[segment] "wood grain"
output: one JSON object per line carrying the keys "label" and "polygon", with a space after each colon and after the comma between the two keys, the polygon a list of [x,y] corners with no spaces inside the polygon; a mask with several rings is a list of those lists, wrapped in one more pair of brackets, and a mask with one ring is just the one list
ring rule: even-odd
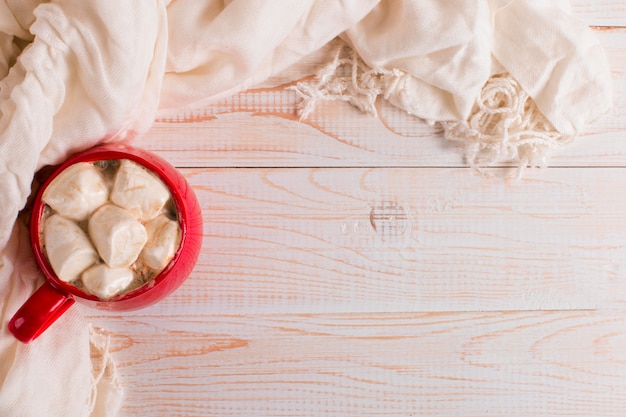
{"label": "wood grain", "polygon": [[469,169],[413,169],[403,168],[299,169],[277,168],[273,169],[206,169],[184,170],[204,207],[205,235],[203,252],[194,274],[181,289],[159,307],[163,312],[216,314],[223,313],[440,311],[558,309],[589,309],[605,302],[621,278],[626,251],[626,201],[613,197],[626,192],[626,169],[548,169],[530,173],[521,181],[482,176]]}
{"label": "wood grain", "polygon": [[571,3],[573,12],[586,23],[590,25],[601,26],[626,26],[626,6],[622,0],[601,0],[597,1],[591,0],[572,0]]}
{"label": "wood grain", "polygon": [[626,320],[623,316],[581,311],[575,312],[465,313],[318,315],[157,316],[137,315],[129,319],[101,316],[98,323],[117,330],[112,335],[112,344],[129,396],[140,401],[127,403],[127,415],[156,416],[297,416],[301,417],[390,415],[395,416],[504,416],[508,417],[575,416],[622,416],[626,405]]}

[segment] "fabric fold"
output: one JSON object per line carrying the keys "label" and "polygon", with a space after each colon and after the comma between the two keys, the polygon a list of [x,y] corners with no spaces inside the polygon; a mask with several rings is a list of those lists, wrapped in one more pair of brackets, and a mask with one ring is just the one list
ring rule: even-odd
{"label": "fabric fold", "polygon": [[452,120],[467,117],[481,88],[490,76],[491,57],[491,28],[488,22],[489,8],[486,2],[480,0],[443,2],[436,0],[417,2],[397,1],[392,8],[386,1],[378,5],[368,16],[346,31],[345,36],[357,53],[369,67],[376,69],[397,70],[410,76],[395,84],[396,90],[384,93],[389,101],[414,115],[427,120]]}
{"label": "fabric fold", "polygon": [[478,0],[444,3],[431,0],[425,2],[396,1],[393,8],[383,2],[342,36],[357,54],[336,58],[320,71],[316,80],[299,83],[294,89],[305,102],[300,106],[302,118],[310,112],[316,101],[337,99],[350,102],[363,110],[375,113],[374,101],[378,95],[407,112],[431,123],[438,123],[444,128],[444,136],[464,148],[467,162],[475,168],[501,163],[517,165],[519,176],[525,166],[544,166],[551,153],[582,132],[585,126],[610,110],[612,103],[612,89],[609,68],[603,49],[591,30],[572,14],[567,1],[547,3],[536,0]]}
{"label": "fabric fold", "polygon": [[494,25],[493,55],[500,63],[533,99],[540,110],[558,131],[565,135],[576,135],[582,132],[588,124],[609,111],[612,104],[612,88],[608,63],[603,49],[598,39],[582,21],[570,14],[567,2],[544,2],[540,0],[514,1],[495,12]]}
{"label": "fabric fold", "polygon": [[366,15],[378,0],[353,0],[321,2],[312,0],[301,1],[277,0],[258,2],[248,0],[232,1],[222,9],[217,2],[199,2],[191,0],[176,0],[168,8],[170,35],[168,50],[168,61],[161,94],[158,117],[166,117],[185,109],[200,106],[208,102],[228,96],[257,84],[278,73],[323,46]]}

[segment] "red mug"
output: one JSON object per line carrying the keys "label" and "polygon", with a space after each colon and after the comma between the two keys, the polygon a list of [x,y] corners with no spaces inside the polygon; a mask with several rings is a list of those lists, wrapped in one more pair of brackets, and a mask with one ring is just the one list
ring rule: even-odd
{"label": "red mug", "polygon": [[[76,300],[91,307],[107,310],[123,311],[139,309],[151,305],[167,296],[180,286],[192,271],[198,259],[203,236],[202,225],[202,213],[196,196],[184,177],[171,165],[161,158],[147,151],[124,144],[108,144],[95,147],[72,156],[55,170],[39,189],[34,200],[30,226],[30,238],[34,257],[46,280],[42,286],[22,305],[9,322],[9,330],[18,340],[27,343],[35,339],[59,318]],[[180,244],[167,266],[153,278],[140,287],[105,300],[99,298],[59,279],[48,261],[41,242],[41,226],[45,205],[42,199],[43,193],[52,180],[68,167],[79,162],[93,162],[103,160],[121,160],[128,159],[146,168],[157,176],[168,188],[177,211],[180,230]]]}

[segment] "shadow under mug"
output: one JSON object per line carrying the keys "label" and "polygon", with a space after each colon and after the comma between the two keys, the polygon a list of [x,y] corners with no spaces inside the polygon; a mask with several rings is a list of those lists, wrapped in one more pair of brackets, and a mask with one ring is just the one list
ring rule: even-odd
{"label": "shadow under mug", "polygon": [[[35,260],[46,279],[44,283],[18,310],[9,322],[9,330],[18,340],[27,343],[35,339],[40,335],[77,301],[94,308],[107,310],[124,311],[144,308],[161,300],[179,287],[192,271],[197,261],[201,247],[203,234],[201,209],[195,194],[181,173],[163,159],[147,151],[124,144],[108,144],[94,147],[71,157],[52,172],[50,176],[38,190],[34,202],[30,225],[30,240]],[[59,279],[47,259],[41,240],[41,230],[45,204],[42,200],[42,194],[49,184],[64,170],[75,163],[127,159],[137,163],[152,172],[168,187],[176,210],[181,233],[179,247],[166,267],[153,278],[138,288],[118,295],[106,300],[101,299]]]}

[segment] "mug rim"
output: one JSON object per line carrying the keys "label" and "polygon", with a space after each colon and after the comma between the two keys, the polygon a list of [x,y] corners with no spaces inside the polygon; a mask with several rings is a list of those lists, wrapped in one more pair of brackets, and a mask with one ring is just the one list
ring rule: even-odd
{"label": "mug rim", "polygon": [[[102,144],[70,156],[66,161],[57,166],[39,188],[33,203],[30,226],[30,235],[31,247],[37,264],[48,282],[59,290],[76,297],[78,301],[94,304],[100,308],[137,298],[166,282],[171,275],[174,267],[178,262],[182,255],[187,239],[189,215],[185,209],[184,198],[173,180],[167,172],[176,169],[161,158],[147,151],[124,144]],[[105,299],[100,298],[73,285],[60,279],[53,269],[45,253],[41,236],[42,219],[46,205],[42,199],[43,193],[54,179],[70,166],[83,162],[93,162],[105,160],[123,160],[123,158],[137,163],[158,177],[167,187],[177,212],[177,219],[180,229],[180,242],[172,258],[160,272],[148,281],[133,290]]]}

